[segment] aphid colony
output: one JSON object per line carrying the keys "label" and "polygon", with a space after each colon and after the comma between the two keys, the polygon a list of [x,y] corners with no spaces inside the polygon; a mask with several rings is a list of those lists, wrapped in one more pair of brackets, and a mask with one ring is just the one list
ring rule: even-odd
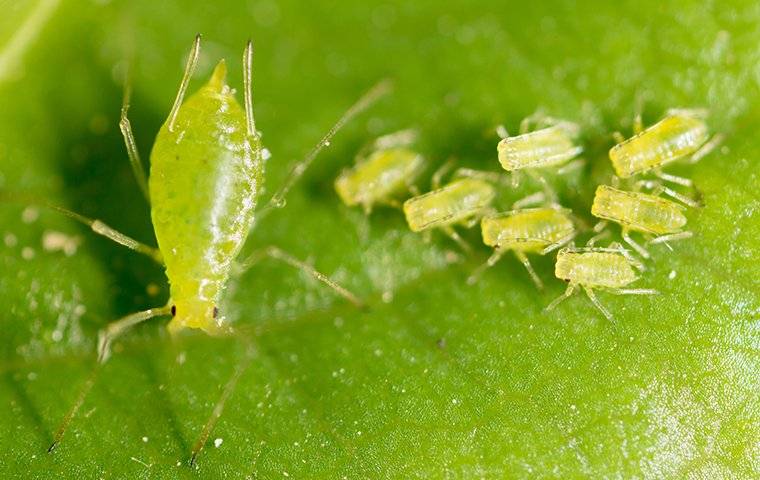
{"label": "aphid colony", "polygon": [[[493,255],[467,279],[472,284],[488,268],[493,266],[510,250],[524,266],[537,288],[542,289],[544,284],[531,265],[528,254],[545,255],[558,249],[554,276],[569,283],[565,293],[547,306],[548,311],[581,288],[606,318],[612,320],[612,315],[599,301],[593,291],[602,290],[615,294],[656,294],[656,290],[625,288],[640,278],[637,272],[645,270],[644,264],[618,242],[597,248],[594,243],[609,235],[609,223],[620,225],[622,239],[639,257],[650,258],[649,251],[630,234],[639,233],[647,244],[658,244],[691,237],[691,232],[684,230],[686,206],[697,207],[699,202],[672,189],[669,183],[692,187],[690,179],[663,173],[662,168],[682,158],[694,163],[711,151],[721,140],[720,136],[709,138],[703,112],[692,110],[670,110],[662,120],[645,129],[638,114],[634,123],[634,136],[626,139],[619,133],[614,134],[616,143],[608,152],[615,174],[611,185],[598,185],[590,212],[598,221],[585,247],[577,249],[571,242],[584,229],[572,212],[557,203],[557,195],[543,175],[550,170],[561,175],[583,164],[577,157],[584,151],[578,142],[580,127],[573,122],[534,114],[521,122],[519,136],[509,136],[503,125],[497,128],[500,138],[497,146],[498,162],[512,177],[512,185],[518,184],[518,174],[524,173],[541,185],[543,190],[516,202],[508,212],[497,212],[493,205],[502,173],[458,169],[448,183],[442,185],[441,179],[451,165],[449,161],[432,175],[432,191],[420,194],[414,185],[425,168],[425,160],[414,148],[414,133],[406,131],[382,137],[371,145],[369,154],[365,151],[358,155],[356,165],[343,171],[335,182],[335,188],[346,205],[362,204],[368,214],[375,203],[401,207],[410,230],[428,235],[435,229],[440,230],[467,251],[471,249],[454,227],[470,228],[480,223],[483,243],[493,249]],[[405,193],[413,195],[402,203],[400,199]]]}

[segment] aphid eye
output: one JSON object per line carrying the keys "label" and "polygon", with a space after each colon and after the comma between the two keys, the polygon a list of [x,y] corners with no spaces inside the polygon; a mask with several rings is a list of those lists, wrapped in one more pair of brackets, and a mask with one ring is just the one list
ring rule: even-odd
{"label": "aphid eye", "polygon": [[176,305],[172,305],[171,310],[171,314],[173,317],[176,316]]}
{"label": "aphid eye", "polygon": [[216,307],[214,307],[213,312],[213,318],[215,318],[216,319],[218,315],[218,308]]}

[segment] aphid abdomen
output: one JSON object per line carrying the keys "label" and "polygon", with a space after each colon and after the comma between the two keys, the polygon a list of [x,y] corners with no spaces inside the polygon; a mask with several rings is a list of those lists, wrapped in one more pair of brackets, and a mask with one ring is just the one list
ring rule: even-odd
{"label": "aphid abdomen", "polygon": [[563,249],[558,254],[555,266],[555,277],[574,283],[590,287],[619,288],[626,286],[637,279],[634,269],[623,255],[615,253],[599,252],[581,252]]}
{"label": "aphid abdomen", "polygon": [[627,178],[666,164],[696,152],[708,139],[708,132],[706,124],[700,119],[686,115],[670,115],[633,137],[613,147],[609,152],[610,159],[617,175],[622,178]]}
{"label": "aphid abdomen", "polygon": [[549,245],[567,237],[574,231],[574,226],[571,220],[565,212],[550,208],[536,208],[485,218],[481,221],[481,226],[484,244],[504,250],[510,249],[528,252],[538,252]]}
{"label": "aphid abdomen", "polygon": [[373,153],[364,161],[352,168],[344,170],[335,181],[335,188],[342,201],[350,207],[359,204],[370,205],[385,201],[404,191],[424,169],[424,160],[422,156],[410,149],[401,147],[377,151]]}
{"label": "aphid abdomen", "polygon": [[209,82],[180,106],[172,131],[166,123],[160,128],[151,155],[150,194],[152,202],[152,218],[157,240],[164,257],[176,315],[169,327],[175,330],[186,327],[215,331],[214,310],[228,277],[231,265],[243,244],[251,227],[256,199],[263,177],[263,165],[258,137],[247,136],[245,114],[225,82],[226,67],[221,62],[216,68]]}
{"label": "aphid abdomen", "polygon": [[465,178],[451,183],[439,189],[411,198],[404,202],[403,209],[408,224],[411,230],[416,232],[436,227],[454,224],[479,213],[489,207],[495,195],[495,189],[490,183],[472,178]]}
{"label": "aphid abdomen", "polygon": [[597,188],[591,211],[594,216],[618,223],[632,230],[660,235],[678,232],[686,224],[687,220],[683,213],[684,208],[674,202],[656,196],[638,192],[629,192],[620,190],[601,184]]}
{"label": "aphid abdomen", "polygon": [[508,171],[520,170],[525,168],[546,167],[563,163],[583,152],[581,147],[574,144],[572,132],[565,124],[561,124],[517,136],[504,138],[497,144],[498,159],[503,168]]}

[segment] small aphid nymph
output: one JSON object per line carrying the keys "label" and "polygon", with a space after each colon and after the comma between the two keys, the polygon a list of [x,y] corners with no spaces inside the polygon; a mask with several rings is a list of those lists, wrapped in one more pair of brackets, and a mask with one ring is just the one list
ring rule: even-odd
{"label": "small aphid nymph", "polygon": [[556,124],[536,130],[522,133],[520,135],[502,138],[497,146],[498,158],[501,165],[505,170],[511,172],[526,169],[551,167],[561,165],[579,155],[583,149],[574,142],[579,133],[579,128],[576,124],[565,121],[558,121]]}
{"label": "small aphid nymph", "polygon": [[[712,151],[723,140],[723,135],[718,134],[710,138],[708,127],[704,120],[706,112],[700,110],[678,109],[671,109],[663,119],[644,130],[641,120],[641,116],[637,113],[634,125],[634,136],[625,140],[620,133],[615,133],[616,145],[610,149],[609,156],[616,175],[623,179],[652,172],[662,181],[689,187],[693,185],[689,179],[664,173],[661,169],[675,161],[689,157],[689,163],[695,163]],[[699,202],[691,199],[659,183],[656,188],[690,206],[700,206]]]}
{"label": "small aphid nymph", "polygon": [[343,203],[349,206],[361,205],[366,213],[370,213],[375,204],[384,204],[400,208],[399,196],[405,193],[417,193],[413,183],[425,168],[425,161],[423,156],[411,148],[416,136],[415,132],[407,130],[378,138],[372,145],[370,153],[359,153],[355,167],[343,170],[335,182],[335,189]]}
{"label": "small aphid nymph", "polygon": [[657,294],[657,290],[647,289],[628,289],[622,288],[634,282],[639,278],[634,269],[636,263],[626,250],[615,243],[606,248],[596,248],[588,247],[584,248],[566,247],[559,251],[555,267],[555,276],[560,279],[569,282],[566,292],[546,307],[547,311],[553,309],[562,301],[570,296],[579,288],[583,288],[589,298],[608,320],[613,320],[613,316],[599,301],[594,292],[595,288],[619,295],[646,295]]}
{"label": "small aphid nymph", "polygon": [[494,252],[491,257],[468,278],[468,283],[473,283],[483,270],[496,264],[506,252],[513,251],[517,258],[526,268],[537,288],[542,289],[543,283],[532,267],[526,254],[531,253],[544,255],[571,241],[577,233],[569,210],[543,207],[511,211],[484,217],[481,221],[482,238],[485,244],[494,248]]}
{"label": "small aphid nymph", "polygon": [[[629,233],[633,231],[642,233],[652,243],[659,243],[691,237],[691,232],[681,230],[687,222],[684,212],[685,208],[681,205],[666,199],[645,193],[625,191],[601,184],[597,188],[591,210],[593,216],[620,224],[622,228],[622,238],[644,258],[649,258],[649,253],[631,238]],[[599,230],[600,226],[595,227]]]}
{"label": "small aphid nymph", "polygon": [[465,250],[469,250],[469,246],[464,241],[456,232],[452,226],[460,224],[469,227],[474,226],[480,219],[484,215],[491,210],[491,204],[496,195],[496,191],[493,185],[486,181],[474,178],[461,178],[433,191],[406,200],[403,205],[403,209],[409,228],[416,233],[439,227]]}

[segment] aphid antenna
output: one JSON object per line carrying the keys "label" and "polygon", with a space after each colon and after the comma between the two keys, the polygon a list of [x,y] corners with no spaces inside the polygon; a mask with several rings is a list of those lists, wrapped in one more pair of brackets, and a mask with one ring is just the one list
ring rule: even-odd
{"label": "aphid antenna", "polygon": [[255,124],[253,108],[252,87],[252,74],[253,52],[253,45],[251,40],[249,39],[244,50],[243,61],[244,104],[245,106],[247,134],[250,138],[257,134]]}
{"label": "aphid antenna", "polygon": [[444,176],[455,166],[456,160],[454,157],[450,157],[442,164],[438,167],[432,175],[431,180],[431,189],[436,190],[441,187]]}
{"label": "aphid antenna", "polygon": [[419,132],[415,127],[402,130],[378,137],[373,143],[372,141],[372,146],[377,149],[381,149],[411,145],[417,141],[419,136]]}
{"label": "aphid antenna", "polygon": [[389,79],[385,79],[376,84],[349,108],[323,137],[309,152],[301,161],[295,163],[291,169],[289,174],[285,181],[278,191],[272,196],[267,204],[259,213],[259,219],[263,218],[272,208],[281,208],[285,206],[285,197],[296,182],[301,177],[323,148],[330,145],[330,141],[339,130],[356,116],[368,108],[378,100],[390,92],[392,88],[392,84]]}
{"label": "aphid antenna", "polygon": [[198,33],[195,38],[192,49],[189,55],[188,59],[178,92],[168,118],[168,128],[170,132],[173,132],[177,115],[182,104],[191,78],[196,68],[200,51],[201,34]]}
{"label": "aphid antenna", "polygon": [[122,103],[119,126],[124,140],[133,174],[140,189],[147,201],[150,203],[150,198],[146,174],[142,163],[128,116],[128,112],[130,107],[131,93],[131,63],[128,63],[125,71]]}

